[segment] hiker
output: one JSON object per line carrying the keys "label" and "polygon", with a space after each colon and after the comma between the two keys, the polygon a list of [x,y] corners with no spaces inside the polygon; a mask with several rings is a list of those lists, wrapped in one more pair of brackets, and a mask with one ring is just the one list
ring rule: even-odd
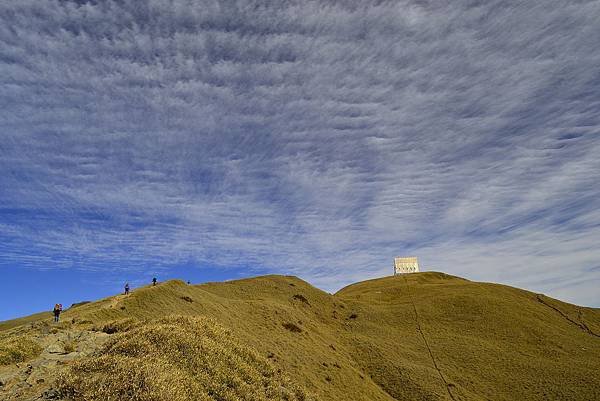
{"label": "hiker", "polygon": [[60,312],[61,314],[62,308],[62,304],[57,304],[59,303],[55,304],[53,311],[54,315],[54,322],[59,322]]}
{"label": "hiker", "polygon": [[188,280],[187,283],[189,285],[192,283]]}
{"label": "hiker", "polygon": [[152,280],[153,286],[155,286],[157,282],[157,278],[155,276]]}
{"label": "hiker", "polygon": [[128,283],[126,283],[125,286],[125,295],[128,295],[130,290],[130,287]]}

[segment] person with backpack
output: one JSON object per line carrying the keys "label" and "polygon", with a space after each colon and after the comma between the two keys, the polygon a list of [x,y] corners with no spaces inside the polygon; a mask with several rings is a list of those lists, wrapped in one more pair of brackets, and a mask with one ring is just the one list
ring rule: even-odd
{"label": "person with backpack", "polygon": [[155,286],[156,286],[157,280],[157,279],[155,276],[152,280],[152,285]]}
{"label": "person with backpack", "polygon": [[128,295],[130,290],[130,287],[128,283],[126,283],[125,286],[125,295]]}
{"label": "person with backpack", "polygon": [[59,322],[60,313],[62,312],[62,304],[57,304],[59,303],[55,304],[53,311],[54,315],[54,322]]}

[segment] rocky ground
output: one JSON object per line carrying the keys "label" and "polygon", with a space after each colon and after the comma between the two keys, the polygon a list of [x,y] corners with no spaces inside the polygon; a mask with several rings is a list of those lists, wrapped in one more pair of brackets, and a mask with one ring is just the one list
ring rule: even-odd
{"label": "rocky ground", "polygon": [[19,363],[6,366],[0,366],[0,400],[6,401],[53,400],[59,400],[58,394],[53,389],[54,381],[64,367],[74,360],[91,354],[101,347],[108,338],[108,334],[101,332],[65,326],[55,326],[45,323],[38,323],[25,328],[18,328],[17,335],[27,335],[39,344],[43,350],[39,356],[26,362]]}

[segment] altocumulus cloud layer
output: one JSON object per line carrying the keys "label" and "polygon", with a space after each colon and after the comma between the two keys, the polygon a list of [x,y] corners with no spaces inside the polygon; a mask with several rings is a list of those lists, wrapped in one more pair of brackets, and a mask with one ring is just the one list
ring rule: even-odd
{"label": "altocumulus cloud layer", "polygon": [[276,1],[68,1],[10,0],[0,2],[0,267],[144,270],[145,266],[191,264],[296,274],[330,291],[353,281],[390,273],[393,255],[418,255],[424,267],[478,279],[519,285],[578,303],[600,306],[600,117],[600,3],[596,1],[342,1],[338,2]]}

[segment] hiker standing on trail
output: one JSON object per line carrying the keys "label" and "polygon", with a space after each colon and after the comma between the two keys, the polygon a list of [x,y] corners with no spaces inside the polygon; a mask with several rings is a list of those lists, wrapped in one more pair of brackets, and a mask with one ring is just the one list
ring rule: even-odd
{"label": "hiker standing on trail", "polygon": [[54,315],[54,322],[59,322],[60,312],[61,314],[62,309],[62,305],[60,304],[55,304],[53,311]]}
{"label": "hiker standing on trail", "polygon": [[152,280],[153,286],[155,286],[157,282],[157,278],[155,276]]}
{"label": "hiker standing on trail", "polygon": [[129,284],[127,282],[125,285],[125,295],[128,295],[130,290]]}

